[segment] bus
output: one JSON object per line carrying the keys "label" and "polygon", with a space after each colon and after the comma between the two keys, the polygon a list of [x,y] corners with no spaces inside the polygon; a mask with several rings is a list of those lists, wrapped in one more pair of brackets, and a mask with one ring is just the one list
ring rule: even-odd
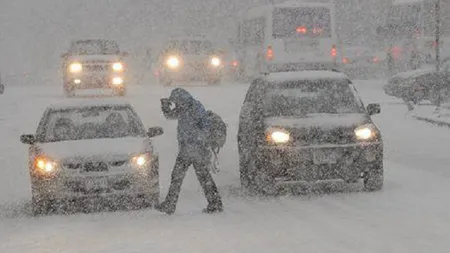
{"label": "bus", "polygon": [[253,77],[265,72],[273,72],[293,70],[334,68],[338,60],[338,37],[336,32],[335,9],[332,3],[310,3],[297,1],[256,7],[244,12],[241,16],[238,27],[238,49],[241,65],[241,71],[244,76]]}

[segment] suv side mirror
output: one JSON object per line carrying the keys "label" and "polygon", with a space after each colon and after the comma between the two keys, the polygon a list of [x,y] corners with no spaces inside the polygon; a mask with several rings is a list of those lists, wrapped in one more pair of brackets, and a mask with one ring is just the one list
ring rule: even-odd
{"label": "suv side mirror", "polygon": [[370,116],[381,113],[381,109],[380,104],[369,104],[367,107],[367,111]]}
{"label": "suv side mirror", "polygon": [[36,142],[35,136],[30,134],[24,134],[26,135],[21,135],[20,137],[20,141],[25,144],[32,145]]}
{"label": "suv side mirror", "polygon": [[152,127],[151,129],[150,127],[147,133],[147,136],[151,138],[165,134],[164,133],[164,132],[163,128],[159,127]]}

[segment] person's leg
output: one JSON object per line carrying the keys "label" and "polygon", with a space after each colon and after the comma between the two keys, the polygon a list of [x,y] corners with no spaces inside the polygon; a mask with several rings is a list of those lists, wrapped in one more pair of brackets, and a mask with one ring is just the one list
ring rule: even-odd
{"label": "person's leg", "polygon": [[211,175],[206,162],[194,162],[194,166],[195,172],[204,192],[206,198],[208,202],[208,207],[203,211],[208,212],[215,212],[219,211],[219,212],[223,210],[223,206],[221,198],[219,194],[218,189]]}
{"label": "person's leg", "polygon": [[187,171],[190,165],[190,163],[183,159],[177,156],[176,162],[171,176],[171,182],[168,193],[165,200],[161,204],[158,209],[169,214],[171,214],[175,212],[179,196],[180,190],[181,192],[181,187]]}

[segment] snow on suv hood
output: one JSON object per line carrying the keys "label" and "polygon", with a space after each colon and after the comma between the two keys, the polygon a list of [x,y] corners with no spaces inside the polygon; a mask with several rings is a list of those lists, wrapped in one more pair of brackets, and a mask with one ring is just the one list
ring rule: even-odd
{"label": "snow on suv hood", "polygon": [[40,152],[54,159],[83,158],[88,158],[92,157],[99,158],[105,158],[117,156],[129,156],[140,153],[152,151],[150,146],[145,143],[149,140],[145,138],[127,137],[128,138],[106,139],[78,140],[79,141],[68,141],[39,144]]}
{"label": "snow on suv hood", "polygon": [[329,128],[344,127],[349,127],[366,123],[368,122],[368,117],[364,114],[357,113],[359,114],[313,114],[306,117],[270,117],[265,119],[265,124],[270,127],[277,127],[300,128],[304,128],[319,127],[323,129]]}
{"label": "snow on suv hood", "polygon": [[70,61],[90,62],[100,61],[105,62],[110,62],[119,61],[120,59],[120,57],[116,55],[76,55],[70,57]]}

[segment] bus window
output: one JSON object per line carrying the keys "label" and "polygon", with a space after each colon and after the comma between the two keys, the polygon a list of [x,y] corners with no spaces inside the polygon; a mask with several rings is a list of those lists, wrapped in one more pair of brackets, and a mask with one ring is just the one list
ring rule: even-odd
{"label": "bus window", "polygon": [[308,7],[304,8],[278,8],[274,10],[273,17],[273,38],[294,37],[302,36],[315,37],[331,37],[331,11],[327,8],[317,8]]}

